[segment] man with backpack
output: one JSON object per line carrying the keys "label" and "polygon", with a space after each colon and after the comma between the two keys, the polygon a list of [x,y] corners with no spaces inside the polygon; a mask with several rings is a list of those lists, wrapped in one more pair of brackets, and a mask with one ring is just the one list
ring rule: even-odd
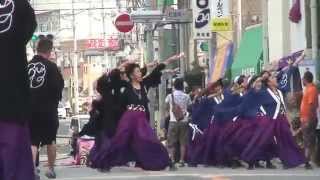
{"label": "man with backpack", "polygon": [[[180,159],[179,166],[184,167],[185,165],[184,160],[186,152],[186,146],[188,142],[188,126],[187,107],[192,103],[189,95],[184,92],[184,80],[179,78],[174,81],[174,89],[172,93],[167,96],[165,101],[170,109],[170,120],[168,132],[168,146],[171,159],[173,162],[175,159],[175,151],[177,150],[176,145],[179,144],[180,146]],[[177,168],[173,165],[170,170],[173,170]]]}

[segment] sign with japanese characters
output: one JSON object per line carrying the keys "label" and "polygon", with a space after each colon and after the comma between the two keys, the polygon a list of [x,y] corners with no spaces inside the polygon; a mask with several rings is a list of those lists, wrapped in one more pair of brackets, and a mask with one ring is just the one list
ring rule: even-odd
{"label": "sign with japanese characters", "polygon": [[193,15],[193,21],[194,35],[194,39],[211,39],[211,33],[210,24],[212,13],[212,0],[192,0],[193,4],[192,3]]}
{"label": "sign with japanese characters", "polygon": [[211,24],[211,29],[213,32],[226,31],[232,31],[232,21],[230,16],[229,1],[230,0],[213,0],[213,13],[210,24]]}
{"label": "sign with japanese characters", "polygon": [[211,29],[213,32],[226,31],[232,31],[232,22],[231,18],[213,18],[211,22]]}
{"label": "sign with japanese characters", "polygon": [[219,18],[224,18],[222,17],[230,16],[229,1],[230,0],[212,0],[213,2],[213,9],[212,13],[213,11],[212,17]]}

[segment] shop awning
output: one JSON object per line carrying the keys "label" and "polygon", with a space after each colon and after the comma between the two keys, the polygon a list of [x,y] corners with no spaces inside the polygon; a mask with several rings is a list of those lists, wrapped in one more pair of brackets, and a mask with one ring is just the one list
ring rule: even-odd
{"label": "shop awning", "polygon": [[260,66],[262,57],[263,49],[263,39],[262,26],[257,26],[246,30],[243,35],[241,41],[240,46],[235,56],[234,61],[234,62],[231,69],[232,77],[233,78],[239,75],[252,75],[260,72]]}

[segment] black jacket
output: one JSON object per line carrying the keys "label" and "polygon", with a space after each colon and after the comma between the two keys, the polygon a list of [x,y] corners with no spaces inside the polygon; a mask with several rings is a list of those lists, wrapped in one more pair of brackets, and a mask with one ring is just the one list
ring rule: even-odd
{"label": "black jacket", "polygon": [[51,112],[57,110],[58,104],[62,97],[62,93],[64,86],[64,81],[62,76],[56,64],[40,56],[36,55],[28,64],[28,71],[30,87],[31,95],[31,112]]}
{"label": "black jacket", "polygon": [[25,122],[27,119],[29,96],[27,69],[26,44],[31,38],[36,27],[36,22],[34,12],[27,0],[7,0],[9,1],[0,0],[3,5],[0,9],[0,16],[2,16],[0,23],[0,81],[1,85],[0,92],[0,121],[4,121]]}

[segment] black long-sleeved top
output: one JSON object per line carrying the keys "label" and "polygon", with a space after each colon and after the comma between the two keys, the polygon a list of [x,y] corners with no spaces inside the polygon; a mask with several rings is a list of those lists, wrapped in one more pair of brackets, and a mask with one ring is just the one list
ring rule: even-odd
{"label": "black long-sleeved top", "polygon": [[147,91],[150,87],[154,87],[158,85],[161,81],[161,71],[165,68],[165,64],[160,64],[148,75],[143,79],[142,86],[142,100],[134,94],[131,84],[121,79],[120,74],[120,70],[116,69],[111,72],[110,74],[101,76],[98,80],[97,86],[97,90],[100,94],[102,96],[102,100],[93,108],[92,112],[98,112],[99,116],[95,116],[98,114],[90,114],[91,116],[90,121],[82,131],[80,134],[95,135],[102,131],[110,138],[115,134],[118,123],[123,113],[126,109],[129,104],[141,105],[145,106],[148,118],[149,117]]}
{"label": "black long-sleeved top", "polygon": [[56,64],[40,56],[36,55],[28,64],[28,71],[29,79],[31,94],[31,112],[51,112],[57,110],[58,104],[62,97],[62,93],[64,86],[64,81],[62,76]]}
{"label": "black long-sleeved top", "polygon": [[0,8],[0,79],[1,86],[0,91],[0,121],[10,121],[24,123],[27,119],[29,103],[29,90],[27,70],[26,44],[31,38],[36,27],[36,22],[34,12],[27,0],[0,0],[2,5]]}
{"label": "black long-sleeved top", "polygon": [[161,82],[162,71],[165,67],[165,64],[159,64],[150,74],[143,78],[143,80],[141,83],[141,89],[139,90],[135,89],[130,83],[127,87],[120,89],[121,93],[121,105],[122,109],[126,109],[128,105],[141,106],[145,108],[146,115],[148,120],[150,120],[150,114],[148,106],[149,100],[147,96],[147,95],[149,88],[158,86]]}

